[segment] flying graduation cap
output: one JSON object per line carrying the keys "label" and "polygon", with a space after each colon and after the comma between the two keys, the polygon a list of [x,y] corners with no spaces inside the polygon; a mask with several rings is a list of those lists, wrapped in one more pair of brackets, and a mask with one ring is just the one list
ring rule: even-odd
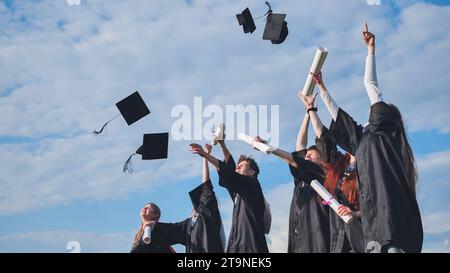
{"label": "flying graduation cap", "polygon": [[248,7],[240,14],[236,14],[237,19],[239,23],[239,25],[242,25],[243,27],[244,33],[253,33],[256,28],[253,18],[250,11]]}
{"label": "flying graduation cap", "polygon": [[[273,13],[272,9],[269,3],[266,1],[265,3],[269,8],[267,12],[263,15],[254,19],[256,20],[266,16],[266,23],[263,35],[263,40],[271,40],[272,44],[281,44],[286,38],[288,34],[288,30],[287,23],[285,20],[286,14],[277,14]],[[252,33],[256,28],[254,20],[248,7],[240,14],[236,15],[239,25],[242,25],[245,33]]]}
{"label": "flying graduation cap", "polygon": [[132,157],[137,154],[141,155],[143,160],[165,159],[168,155],[168,143],[169,133],[156,133],[154,134],[144,134],[143,139],[143,144],[137,149],[135,153],[131,154],[128,159],[125,163],[123,167],[123,172],[127,172],[132,173],[133,171],[132,161]]}
{"label": "flying graduation cap", "polygon": [[92,133],[95,135],[101,134],[109,123],[120,115],[124,118],[128,125],[131,125],[147,115],[151,113],[140,95],[137,91],[120,101],[115,104],[121,113],[110,120],[103,125],[100,130],[96,130]]}
{"label": "flying graduation cap", "polygon": [[287,23],[285,20],[286,14],[277,14],[273,13],[270,4],[267,2],[265,2],[269,9],[267,13],[266,24],[263,35],[263,40],[271,40],[272,44],[281,44],[286,38],[288,34],[288,30]]}

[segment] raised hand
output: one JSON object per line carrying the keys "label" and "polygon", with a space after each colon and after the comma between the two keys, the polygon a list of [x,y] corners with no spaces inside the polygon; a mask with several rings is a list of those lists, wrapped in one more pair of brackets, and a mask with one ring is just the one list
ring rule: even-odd
{"label": "raised hand", "polygon": [[211,154],[212,148],[213,147],[209,144],[205,144],[204,146],[204,150],[207,154]]}
{"label": "raised hand", "polygon": [[375,35],[373,33],[369,32],[368,25],[367,21],[366,23],[365,21],[365,30],[363,32],[363,39],[367,46],[370,47],[374,47],[375,45]]}
{"label": "raised hand", "polygon": [[195,143],[191,143],[190,146],[190,150],[193,154],[197,154],[201,156],[205,156],[207,154],[200,145]]}
{"label": "raised hand", "polygon": [[305,109],[309,109],[313,107],[314,107],[315,101],[315,99],[317,95],[317,93],[311,94],[313,95],[307,96],[304,95],[300,92],[297,94],[300,100],[301,100],[305,107]]}
{"label": "raised hand", "polygon": [[254,139],[255,142],[259,142],[267,144],[268,142],[265,140],[264,140],[258,136],[257,135]]}
{"label": "raised hand", "polygon": [[313,77],[313,79],[317,85],[323,85],[322,73],[320,70],[317,74],[313,74],[311,71],[310,73]]}

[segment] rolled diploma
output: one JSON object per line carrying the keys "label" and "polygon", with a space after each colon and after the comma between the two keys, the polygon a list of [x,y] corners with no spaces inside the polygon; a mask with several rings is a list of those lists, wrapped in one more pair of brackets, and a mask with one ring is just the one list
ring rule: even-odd
{"label": "rolled diploma", "polygon": [[[313,180],[311,183],[311,187],[318,193],[325,202],[329,202],[330,207],[339,215],[338,212],[338,208],[340,204],[317,180]],[[348,224],[353,220],[352,216],[347,215],[345,216],[340,216],[343,221],[347,224]]]}
{"label": "rolled diploma", "polygon": [[222,140],[224,139],[223,134],[224,136],[224,126],[226,126],[222,123],[221,123],[214,133],[214,136],[211,142],[212,145],[217,145],[218,141],[218,140]]}
{"label": "rolled diploma", "polygon": [[152,230],[150,226],[145,226],[144,231],[144,233],[143,238],[142,238],[145,244],[150,244],[151,240],[151,234]]}
{"label": "rolled diploma", "polygon": [[265,154],[269,154],[276,150],[278,148],[271,146],[271,145],[255,141],[254,140],[253,142],[254,138],[247,135],[243,133],[240,133],[238,136],[239,138],[253,147],[265,153]]}
{"label": "rolled diploma", "polygon": [[317,74],[321,69],[324,63],[328,53],[327,49],[323,47],[319,47],[316,52],[314,59],[307,77],[307,79],[304,86],[302,90],[303,95],[308,96],[309,94],[310,96],[313,91],[315,86],[315,82],[313,79],[313,75]]}

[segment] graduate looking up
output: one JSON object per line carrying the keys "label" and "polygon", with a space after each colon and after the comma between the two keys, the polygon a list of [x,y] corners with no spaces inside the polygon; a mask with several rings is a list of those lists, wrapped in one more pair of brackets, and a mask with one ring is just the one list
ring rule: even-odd
{"label": "graduate looking up", "polygon": [[[160,231],[168,240],[171,245],[176,244],[181,244],[186,246],[186,253],[224,253],[225,239],[221,217],[218,207],[218,203],[216,197],[210,178],[208,163],[207,159],[203,159],[202,183],[197,187],[191,191],[189,193],[193,208],[191,217],[177,223],[168,223],[156,222],[153,227]],[[210,154],[212,147],[206,143],[203,150],[205,153]]]}
{"label": "graduate looking up", "polygon": [[[329,216],[330,224],[330,252],[335,253],[345,253],[349,252],[358,253],[364,253],[365,251],[360,209],[358,183],[356,179],[356,175],[355,166],[356,158],[348,153],[343,154],[337,150],[337,146],[328,130],[321,121],[317,111],[308,111],[308,109],[318,109],[315,105],[315,100],[317,93],[311,96],[305,96],[299,92],[299,96],[310,116],[316,138],[316,145],[324,156],[322,164],[325,171],[325,177],[324,186],[341,205],[338,207],[338,214],[330,210]],[[340,217],[350,215],[354,218],[348,225]]]}
{"label": "graduate looking up", "polygon": [[[132,245],[131,253],[169,253],[174,252],[168,239],[160,230],[154,228],[155,223],[159,220],[161,215],[161,211],[157,205],[153,203],[148,203],[142,208],[140,213],[141,221],[141,225],[138,231],[135,236],[134,241]],[[153,229],[151,233],[151,242],[149,243],[143,242],[144,228],[148,226]]]}
{"label": "graduate looking up", "polygon": [[421,252],[423,240],[423,231],[420,213],[416,198],[415,188],[417,177],[413,152],[407,139],[405,127],[399,110],[394,105],[383,102],[377,79],[375,60],[375,35],[369,31],[366,23],[363,38],[368,50],[365,70],[364,83],[371,105],[368,125],[364,128],[356,123],[353,118],[338,106],[331,97],[323,82],[321,74],[316,77],[322,98],[333,119],[330,131],[336,143],[346,151],[356,157],[356,173],[360,188],[360,204],[366,252]]}
{"label": "graduate looking up", "polygon": [[[323,155],[327,153],[319,151],[321,146],[316,140],[316,145],[307,148],[308,132],[309,121],[312,110],[306,111],[299,131],[296,143],[296,149],[292,154],[279,148],[272,153],[288,164],[292,175],[294,179],[294,188],[293,195],[290,207],[289,220],[288,253],[328,253],[330,248],[329,209],[326,205],[322,204],[320,198],[312,188],[309,183],[315,179],[323,183],[324,179],[324,172],[322,167]],[[255,141],[266,142],[257,136]]]}
{"label": "graduate looking up", "polygon": [[268,231],[268,224],[265,220],[266,205],[263,193],[260,184],[258,180],[259,168],[255,160],[247,156],[241,155],[237,165],[225,144],[224,140],[219,140],[224,156],[224,161],[219,160],[215,157],[207,153],[197,144],[191,144],[191,152],[199,155],[205,158],[217,169],[219,177],[219,184],[227,189],[234,204],[233,211],[232,224],[226,251],[228,253],[267,253],[268,251],[265,235]]}

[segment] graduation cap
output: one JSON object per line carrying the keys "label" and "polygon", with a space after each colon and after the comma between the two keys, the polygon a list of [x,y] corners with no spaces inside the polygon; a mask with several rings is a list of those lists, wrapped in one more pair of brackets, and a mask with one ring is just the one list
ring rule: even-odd
{"label": "graduation cap", "polygon": [[285,20],[286,14],[277,14],[273,13],[270,4],[267,2],[264,3],[269,6],[269,11],[265,14],[267,15],[265,29],[264,28],[263,39],[266,40],[271,40],[272,44],[281,44],[286,38],[288,34],[288,30],[287,23]]}
{"label": "graduation cap", "polygon": [[[127,97],[116,103],[116,105],[120,112],[120,115],[122,115],[128,125],[131,125],[147,115],[151,113],[140,95],[137,91]],[[102,126],[100,130],[93,131],[94,135],[97,135],[103,132],[103,131],[110,122],[119,116],[117,115]]]}
{"label": "graduation cap", "polygon": [[250,11],[248,7],[240,14],[236,14],[237,19],[239,23],[239,25],[242,25],[243,27],[244,33],[253,33],[256,28],[253,18]]}
{"label": "graduation cap", "polygon": [[143,139],[143,144],[137,149],[135,153],[131,154],[127,161],[125,163],[123,167],[123,172],[127,172],[132,173],[133,171],[132,162],[131,160],[134,155],[139,154],[142,156],[142,160],[146,160],[163,159],[167,158],[168,154],[168,143],[169,133],[156,133],[152,134],[144,134]]}

